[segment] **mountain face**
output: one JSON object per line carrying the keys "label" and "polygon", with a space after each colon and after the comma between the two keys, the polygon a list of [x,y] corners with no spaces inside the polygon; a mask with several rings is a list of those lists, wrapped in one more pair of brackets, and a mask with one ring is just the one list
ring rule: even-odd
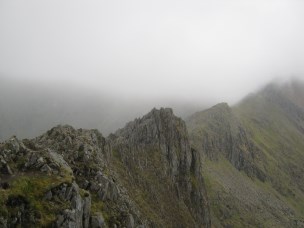
{"label": "mountain face", "polygon": [[262,155],[258,148],[257,148],[240,122],[234,114],[232,109],[224,102],[213,107],[208,110],[196,113],[189,119],[188,124],[190,134],[191,142],[195,148],[199,151],[205,152],[206,156],[211,160],[217,160],[222,156],[226,158],[236,169],[245,171],[249,177],[257,176],[262,182],[265,178],[265,175],[262,170],[255,166],[254,160],[262,158]]}
{"label": "mountain face", "polygon": [[38,137],[31,140],[26,139],[21,141],[15,137],[0,144],[0,227],[210,227],[211,225],[207,195],[201,171],[201,164],[200,157],[196,151],[191,148],[185,123],[174,115],[171,109],[154,109],[142,118],[129,123],[122,129],[106,138],[96,130],[75,129],[69,126],[57,126]]}
{"label": "mountain face", "polygon": [[259,92],[249,96],[236,106],[231,108],[226,104],[219,104],[207,110],[192,115],[187,121],[190,140],[194,148],[198,151],[202,158],[203,175],[206,181],[207,191],[209,197],[212,223],[217,227],[304,227],[304,174],[304,110],[302,105],[304,86],[298,83],[291,83],[282,85],[271,84]]}
{"label": "mountain face", "polygon": [[287,84],[270,84],[260,91],[247,97],[236,106],[230,107],[225,102],[192,115],[185,122],[174,115],[170,108],[154,109],[144,116],[128,123],[125,127],[105,137],[97,130],[76,129],[67,125],[60,125],[33,139],[19,140],[16,136],[0,144],[0,227],[131,227],[304,227],[304,85],[300,82],[292,82]]}

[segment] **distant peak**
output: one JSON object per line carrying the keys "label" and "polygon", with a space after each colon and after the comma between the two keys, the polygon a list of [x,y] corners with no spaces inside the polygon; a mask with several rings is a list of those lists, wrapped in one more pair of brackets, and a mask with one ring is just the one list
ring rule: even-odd
{"label": "distant peak", "polygon": [[168,119],[177,118],[174,114],[172,108],[165,108],[161,107],[160,109],[153,108],[152,110],[141,118],[140,119],[140,120],[153,119]]}
{"label": "distant peak", "polygon": [[173,110],[170,108],[162,108],[158,109],[154,108],[152,110],[141,118],[138,118],[126,124],[127,125],[123,128],[118,130],[115,134],[118,135],[122,136],[122,135],[126,136],[132,134],[133,131],[138,132],[134,129],[139,129],[143,128],[152,129],[153,133],[154,134],[160,131],[160,129],[168,129],[174,125],[175,126],[179,125],[179,126],[183,125],[182,120],[174,115]]}
{"label": "distant peak", "polygon": [[173,111],[172,108],[165,108],[161,107],[160,109],[153,108],[148,114],[152,113],[150,114],[157,113],[165,113],[171,115],[173,115]]}
{"label": "distant peak", "polygon": [[141,119],[145,119],[154,118],[158,119],[164,117],[169,117],[171,118],[176,116],[174,114],[172,108],[165,108],[161,107],[160,109],[153,108],[150,112],[143,116]]}
{"label": "distant peak", "polygon": [[47,132],[50,134],[55,131],[65,132],[70,131],[75,131],[75,130],[72,126],[68,125],[58,125],[54,127]]}
{"label": "distant peak", "polygon": [[223,102],[224,103],[219,103],[206,110],[208,112],[218,112],[222,113],[225,112],[223,113],[231,112],[231,108],[230,107],[227,103]]}
{"label": "distant peak", "polygon": [[228,103],[224,102],[220,103],[219,103],[213,106],[212,108],[223,108],[228,109],[226,108],[230,109],[230,105],[229,107]]}
{"label": "distant peak", "polygon": [[260,91],[264,92],[265,91],[280,91],[284,90],[288,88],[293,88],[301,86],[303,87],[304,85],[304,81],[301,79],[297,77],[289,77],[291,78],[277,79],[276,79],[265,85]]}
{"label": "distant peak", "polygon": [[199,123],[207,121],[205,120],[211,118],[213,119],[215,118],[218,119],[225,119],[228,117],[229,119],[232,113],[232,110],[228,104],[224,102],[223,103],[219,103],[215,105],[210,108],[196,113],[191,116],[188,120],[188,124],[195,126],[196,125]]}

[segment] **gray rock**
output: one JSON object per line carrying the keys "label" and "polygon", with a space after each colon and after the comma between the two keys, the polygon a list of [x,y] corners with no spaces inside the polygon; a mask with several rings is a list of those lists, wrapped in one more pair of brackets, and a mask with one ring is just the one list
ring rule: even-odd
{"label": "gray rock", "polygon": [[37,163],[42,163],[40,164],[44,163],[44,161],[43,157],[39,157],[37,160]]}
{"label": "gray rock", "polygon": [[9,141],[11,145],[11,146],[10,148],[15,151],[18,152],[19,152],[21,146],[22,147],[24,148],[24,145],[19,145],[22,144],[15,136],[13,137],[9,140]]}
{"label": "gray rock", "polygon": [[14,174],[13,173],[10,167],[7,162],[4,158],[1,158],[0,163],[0,172],[3,174],[10,175]]}
{"label": "gray rock", "polygon": [[51,200],[53,195],[52,196],[52,192],[50,191],[48,191],[44,197],[44,200]]}
{"label": "gray rock", "polygon": [[128,214],[126,221],[126,224],[127,228],[134,228],[135,226],[134,219],[132,215],[133,214]]}
{"label": "gray rock", "polygon": [[57,227],[60,227],[63,223],[65,219],[63,215],[58,215],[57,218],[57,222],[56,223]]}
{"label": "gray rock", "polygon": [[70,166],[68,164],[61,155],[51,150],[49,150],[49,154],[51,157],[59,166],[60,167],[64,168],[67,172],[72,173],[73,173]]}
{"label": "gray rock", "polygon": [[[56,196],[63,201],[69,201],[72,209],[67,209],[62,212],[57,218],[56,227],[67,227],[84,228],[88,228],[89,224],[91,209],[91,198],[90,194],[85,194],[83,199],[80,194],[80,190],[75,181],[69,186],[63,184],[53,189],[52,192],[53,197]],[[48,196],[51,193],[47,193]],[[45,198],[51,198],[46,196]]]}
{"label": "gray rock", "polygon": [[102,214],[100,213],[97,214],[92,216],[91,217],[91,222],[90,227],[93,228],[102,228],[106,227],[105,224],[105,222]]}
{"label": "gray rock", "polygon": [[3,218],[5,217],[0,217],[0,227],[3,228],[7,228],[7,219]]}
{"label": "gray rock", "polygon": [[3,164],[1,170],[2,173],[5,174],[9,175],[13,175],[13,172],[8,164],[6,163],[7,164]]}
{"label": "gray rock", "polygon": [[31,167],[35,165],[37,161],[38,157],[38,155],[37,154],[33,152],[32,154],[31,152],[29,159],[28,157],[28,161],[25,165],[25,167]]}
{"label": "gray rock", "polygon": [[90,221],[91,207],[91,197],[89,194],[88,196],[84,198],[83,203],[83,226],[84,228],[88,228],[90,224],[89,225]]}
{"label": "gray rock", "polygon": [[67,210],[64,210],[62,215],[59,216],[59,218],[56,223],[56,227],[65,228],[81,228],[80,224],[77,224],[76,219],[76,215],[75,210],[71,209],[73,210],[65,209]]}
{"label": "gray rock", "polygon": [[50,173],[51,173],[52,169],[46,164],[44,164],[40,170],[43,172]]}
{"label": "gray rock", "polygon": [[97,180],[98,180],[100,188],[99,187],[98,193],[98,197],[102,200],[112,200],[112,201],[117,199],[119,194],[119,191],[116,185],[113,181],[109,179],[104,176],[98,176]]}

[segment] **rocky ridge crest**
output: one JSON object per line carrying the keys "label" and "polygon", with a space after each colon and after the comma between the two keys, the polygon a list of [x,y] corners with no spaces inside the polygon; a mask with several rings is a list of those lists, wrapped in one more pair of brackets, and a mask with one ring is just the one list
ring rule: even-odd
{"label": "rocky ridge crest", "polygon": [[0,181],[1,185],[0,190],[1,195],[0,222],[0,227],[31,226],[56,227],[172,227],[210,227],[210,222],[208,202],[202,177],[200,173],[200,161],[195,150],[191,149],[188,139],[185,123],[174,115],[171,109],[153,109],[149,114],[126,125],[127,126],[106,138],[96,130],[75,129],[70,126],[56,126],[44,134],[32,140],[19,140],[15,137],[0,144]]}

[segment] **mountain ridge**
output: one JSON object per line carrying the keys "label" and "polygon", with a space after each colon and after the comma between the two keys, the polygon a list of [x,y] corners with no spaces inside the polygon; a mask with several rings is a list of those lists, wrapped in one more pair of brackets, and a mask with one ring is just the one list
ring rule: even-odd
{"label": "mountain ridge", "polygon": [[304,165],[304,110],[301,103],[304,87],[302,83],[291,83],[284,85],[270,84],[256,93],[246,97],[240,103],[231,107],[226,103],[220,103],[208,109],[195,113],[184,121],[175,115],[171,108],[153,109],[145,115],[127,123],[124,127],[105,137],[97,130],[76,129],[68,125],[58,125],[36,138],[20,140],[15,137],[0,143],[0,227],[30,226],[55,227],[193,227],[304,227]]}
{"label": "mountain ridge", "polygon": [[[303,193],[303,185],[304,181],[302,177],[304,160],[303,130],[303,108],[296,103],[301,97],[291,99],[287,92],[294,83],[288,84],[270,84],[256,93],[249,95],[238,104],[230,108],[226,105],[215,106],[207,110],[197,113],[186,121],[189,130],[190,140],[194,145],[199,145],[198,150],[203,158],[203,175],[207,182],[207,191],[210,196],[212,220],[217,227],[231,226],[236,227],[267,227],[271,226],[280,227],[303,227],[304,202]],[[229,156],[229,151],[238,156]],[[298,90],[302,84],[297,83]],[[265,200],[271,196],[272,200]],[[211,156],[217,156],[217,160]]]}
{"label": "mountain ridge", "polygon": [[[125,128],[105,138],[96,130],[77,130],[68,125],[55,127],[33,140],[26,140],[20,141],[15,138],[0,144],[1,168],[1,201],[0,220],[2,226],[9,227],[18,225],[29,226],[76,227],[170,227],[210,227],[210,223],[208,201],[201,174],[199,158],[191,148],[188,141],[185,123],[179,118],[175,117],[171,109],[154,109],[149,113],[141,118],[127,124]],[[44,186],[40,186],[32,173],[45,177]],[[28,184],[36,188],[35,195],[27,191]],[[56,207],[55,202],[59,203],[62,208]]]}

